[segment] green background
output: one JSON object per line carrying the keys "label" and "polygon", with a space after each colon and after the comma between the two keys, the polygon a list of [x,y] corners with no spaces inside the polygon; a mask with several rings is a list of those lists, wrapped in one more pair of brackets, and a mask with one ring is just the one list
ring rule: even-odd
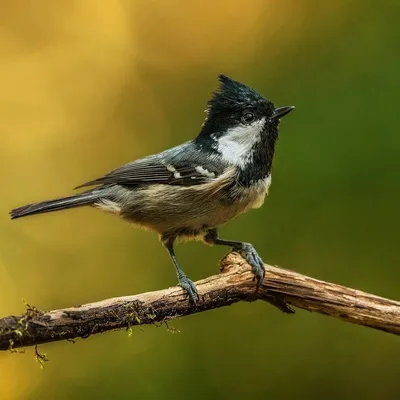
{"label": "green background", "polygon": [[[254,1],[157,2],[153,1],[13,2],[2,5],[0,40],[0,126],[2,145],[0,152],[0,177],[3,189],[0,210],[0,314],[17,314],[24,310],[21,298],[43,309],[61,308],[110,297],[144,292],[175,285],[175,273],[170,260],[154,234],[134,229],[116,218],[88,208],[10,222],[7,210],[26,203],[69,194],[69,189],[130,160],[168,148],[197,135],[207,100],[217,85],[216,76],[222,72],[255,88],[278,105],[296,105],[296,110],[282,122],[273,171],[273,183],[265,207],[242,216],[222,228],[223,237],[252,242],[266,262],[393,299],[399,299],[399,248],[400,144],[398,107],[400,95],[399,4],[395,1]],[[267,398],[392,399],[399,398],[400,352],[398,337],[300,310],[293,316],[284,315],[265,303],[239,304],[174,321],[171,325],[181,333],[173,334],[164,327],[135,328],[131,337],[123,330],[69,343],[65,342],[39,346],[50,360],[41,371],[30,348],[23,354],[0,354],[0,399],[108,399],[112,398],[221,399]],[[194,280],[214,274],[225,249],[209,248],[197,242],[177,246],[177,255],[186,273]]]}

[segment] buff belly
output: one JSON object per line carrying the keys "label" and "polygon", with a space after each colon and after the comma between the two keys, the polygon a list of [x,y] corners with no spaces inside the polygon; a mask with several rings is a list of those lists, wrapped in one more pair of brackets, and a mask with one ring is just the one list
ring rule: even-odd
{"label": "buff belly", "polygon": [[199,236],[209,229],[217,227],[252,208],[257,208],[262,205],[270,183],[270,178],[255,185],[251,188],[235,187],[234,192],[225,185],[219,186],[208,184],[187,187],[181,186],[161,185],[157,184],[130,189],[120,186],[115,187],[109,197],[97,203],[96,206],[106,211],[118,214],[124,219],[130,222],[155,231],[165,237]]}

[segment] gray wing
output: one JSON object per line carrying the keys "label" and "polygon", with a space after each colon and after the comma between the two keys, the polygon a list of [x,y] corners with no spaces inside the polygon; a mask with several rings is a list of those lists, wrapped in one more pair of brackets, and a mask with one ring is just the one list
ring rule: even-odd
{"label": "gray wing", "polygon": [[108,173],[104,176],[94,180],[85,183],[77,187],[78,188],[95,185],[106,185],[110,184],[129,185],[158,184],[163,184],[189,186],[205,183],[218,177],[225,170],[226,165],[208,157],[207,155],[199,150],[190,142],[185,144],[155,155],[149,156],[129,163]]}

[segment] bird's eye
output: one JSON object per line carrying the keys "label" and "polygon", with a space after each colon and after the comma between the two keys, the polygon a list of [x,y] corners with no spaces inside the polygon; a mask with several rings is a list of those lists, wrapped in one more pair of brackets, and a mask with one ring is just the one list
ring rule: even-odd
{"label": "bird's eye", "polygon": [[242,117],[242,122],[248,124],[254,121],[255,117],[255,115],[251,112],[245,112]]}

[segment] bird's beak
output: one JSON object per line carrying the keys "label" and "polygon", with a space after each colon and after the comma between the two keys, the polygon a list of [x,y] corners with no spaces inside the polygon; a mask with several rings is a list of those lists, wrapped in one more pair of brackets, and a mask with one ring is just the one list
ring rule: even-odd
{"label": "bird's beak", "polygon": [[286,115],[290,112],[296,107],[292,106],[284,106],[275,109],[273,115],[272,114],[272,119],[279,119]]}

